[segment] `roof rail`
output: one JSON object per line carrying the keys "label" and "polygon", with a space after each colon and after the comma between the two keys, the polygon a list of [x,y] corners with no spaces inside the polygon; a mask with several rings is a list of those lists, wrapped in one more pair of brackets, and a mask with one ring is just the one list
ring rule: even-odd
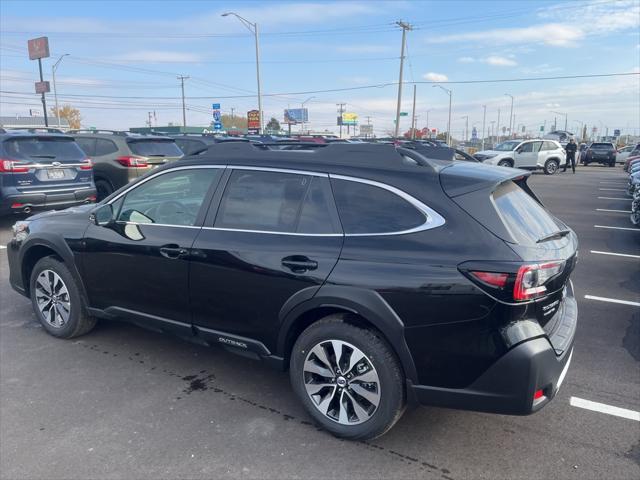
{"label": "roof rail", "polygon": [[67,134],[68,133],[73,134],[81,133],[80,134],[84,133],[103,134],[109,134],[116,135],[127,136],[131,133],[129,132],[117,130],[99,129],[72,129],[74,130],[68,130]]}
{"label": "roof rail", "polygon": [[44,132],[47,133],[59,133],[61,134],[66,133],[62,129],[53,127],[5,127],[4,130],[22,131],[26,131],[32,133]]}

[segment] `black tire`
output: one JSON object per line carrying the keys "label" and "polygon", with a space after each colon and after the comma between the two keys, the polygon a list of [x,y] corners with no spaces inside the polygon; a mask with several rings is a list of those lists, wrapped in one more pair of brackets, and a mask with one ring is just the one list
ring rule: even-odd
{"label": "black tire", "polygon": [[[397,422],[404,412],[406,403],[405,394],[405,381],[401,366],[391,347],[378,333],[368,329],[355,326],[344,322],[344,317],[340,315],[332,315],[311,325],[298,338],[291,353],[290,364],[290,379],[294,391],[314,421],[335,436],[352,440],[363,440],[372,439],[384,434]],[[342,424],[321,412],[305,388],[305,362],[312,349],[330,340],[339,340],[357,348],[364,354],[377,375],[379,400],[377,407],[364,422],[356,424]],[[353,379],[343,389],[352,393]],[[360,362],[351,369],[359,369]]]}
{"label": "black tire", "polygon": [[[64,263],[53,257],[44,257],[37,262],[32,271],[30,281],[30,294],[32,303],[36,316],[46,331],[53,336],[67,339],[86,334],[96,326],[96,319],[88,315],[77,284],[69,270]],[[41,295],[43,290],[36,283],[40,274],[47,271],[54,272],[61,280],[68,293],[67,297],[69,306],[67,319],[60,326],[55,326],[46,319],[38,304],[38,298],[42,299]],[[55,307],[62,311],[62,300],[56,301],[61,307]]]}
{"label": "black tire", "polygon": [[552,175],[556,173],[557,172],[559,168],[559,164],[558,160],[554,159],[550,159],[545,162],[544,169],[544,173],[548,175]]}
{"label": "black tire", "polygon": [[507,167],[513,167],[513,164],[511,160],[507,159],[503,159],[498,162],[498,166]]}
{"label": "black tire", "polygon": [[110,183],[106,180],[100,179],[96,179],[95,183],[97,194],[97,202],[101,201],[112,193],[114,190]]}

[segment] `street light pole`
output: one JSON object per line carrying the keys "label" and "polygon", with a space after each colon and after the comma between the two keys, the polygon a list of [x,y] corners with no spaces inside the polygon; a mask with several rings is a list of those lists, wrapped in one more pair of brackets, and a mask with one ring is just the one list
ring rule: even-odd
{"label": "street light pole", "polygon": [[483,105],[483,114],[482,133],[482,144],[481,149],[484,150],[485,137],[485,133],[486,113],[486,105]]}
{"label": "street light pole", "polygon": [[505,96],[507,96],[511,98],[510,118],[509,119],[509,134],[510,138],[513,138],[513,109],[514,97],[510,94],[505,94]]}
{"label": "street light pole", "polygon": [[433,109],[428,109],[426,112],[426,127],[428,131],[428,138],[431,138],[431,130],[429,122],[429,112]]}
{"label": "street light pole", "polygon": [[446,88],[441,86],[442,85],[434,84],[436,85],[432,85],[432,87],[439,87],[449,95],[449,110],[448,114],[447,135],[447,143],[450,147],[451,145],[451,124],[452,102],[452,90]]}
{"label": "street light pole", "polygon": [[401,106],[402,93],[403,79],[403,70],[404,56],[406,40],[406,34],[407,30],[411,30],[413,28],[410,24],[400,21],[395,24],[402,28],[402,40],[400,62],[397,105],[396,114],[395,134],[395,138],[399,138],[399,129]]}
{"label": "street light pole", "polygon": [[500,143],[501,138],[500,131],[500,108],[498,108],[497,127],[496,138],[496,142],[499,143]]}
{"label": "street light pole", "polygon": [[258,24],[251,22],[234,12],[226,12],[221,15],[224,17],[231,15],[235,16],[250,32],[254,34],[255,40],[256,75],[257,81],[257,85],[258,107],[260,122],[259,134],[263,134],[263,116],[262,101],[261,88],[260,71],[259,48],[259,41]]}
{"label": "street light pole", "polygon": [[57,96],[56,79],[56,71],[59,65],[65,56],[70,55],[67,53],[60,56],[58,60],[56,61],[52,67],[52,76],[54,92],[54,98],[55,106],[57,121],[57,125],[60,129],[61,125],[60,116]]}
{"label": "street light pole", "polygon": [[466,116],[459,117],[465,119],[465,126],[464,139],[465,143],[468,139],[468,122],[469,118],[468,115],[464,115]]}
{"label": "street light pole", "polygon": [[303,134],[304,132],[305,121],[304,118],[304,105],[311,100],[317,97],[313,96],[306,99],[306,100],[301,103],[302,113],[301,133]]}
{"label": "street light pole", "polygon": [[184,81],[185,79],[189,79],[191,77],[187,76],[180,75],[176,77],[181,81],[182,104],[183,120],[183,124],[182,133],[186,133],[186,113],[185,100],[184,85]]}
{"label": "street light pole", "polygon": [[411,137],[414,141],[416,137],[415,129],[416,121],[415,111],[416,105],[416,91],[417,87],[414,83],[413,88],[413,103],[412,112],[411,133]]}

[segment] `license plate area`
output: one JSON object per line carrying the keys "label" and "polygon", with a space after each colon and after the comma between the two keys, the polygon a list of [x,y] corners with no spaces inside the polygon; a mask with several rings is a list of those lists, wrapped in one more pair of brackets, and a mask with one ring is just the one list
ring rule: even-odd
{"label": "license plate area", "polygon": [[47,178],[50,180],[55,180],[64,179],[65,177],[65,171],[62,169],[48,169],[47,172]]}

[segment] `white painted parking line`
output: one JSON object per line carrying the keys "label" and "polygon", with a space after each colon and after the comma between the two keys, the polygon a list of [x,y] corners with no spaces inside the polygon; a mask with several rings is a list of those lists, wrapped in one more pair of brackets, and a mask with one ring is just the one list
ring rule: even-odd
{"label": "white painted parking line", "polygon": [[609,197],[608,197],[597,197],[598,199],[609,200],[613,200],[628,201],[632,201],[632,199],[630,198]]}
{"label": "white painted parking line", "polygon": [[631,211],[629,210],[623,210],[609,209],[605,209],[597,208],[596,211],[602,212],[621,213],[631,213]]}
{"label": "white painted parking line", "polygon": [[617,230],[631,231],[640,232],[640,228],[634,228],[620,227],[610,226],[594,225],[594,229],[595,228],[612,229]]}
{"label": "white painted parking line", "polygon": [[640,259],[640,255],[625,254],[619,253],[610,252],[598,251],[591,250],[590,253],[597,254],[615,256],[632,258],[636,258]]}
{"label": "white painted parking line", "polygon": [[8,248],[4,245],[0,245],[0,249],[5,249]]}
{"label": "white painted parking line", "polygon": [[585,409],[632,420],[640,421],[640,412],[591,401],[576,397],[570,397],[570,405],[576,407]]}
{"label": "white painted parking line", "polygon": [[632,301],[615,299],[603,297],[589,295],[585,295],[584,298],[586,299],[600,301],[604,302],[620,304],[640,307],[640,302],[634,302]]}
{"label": "white painted parking line", "polygon": [[599,188],[600,191],[626,191],[626,189],[610,188]]}

